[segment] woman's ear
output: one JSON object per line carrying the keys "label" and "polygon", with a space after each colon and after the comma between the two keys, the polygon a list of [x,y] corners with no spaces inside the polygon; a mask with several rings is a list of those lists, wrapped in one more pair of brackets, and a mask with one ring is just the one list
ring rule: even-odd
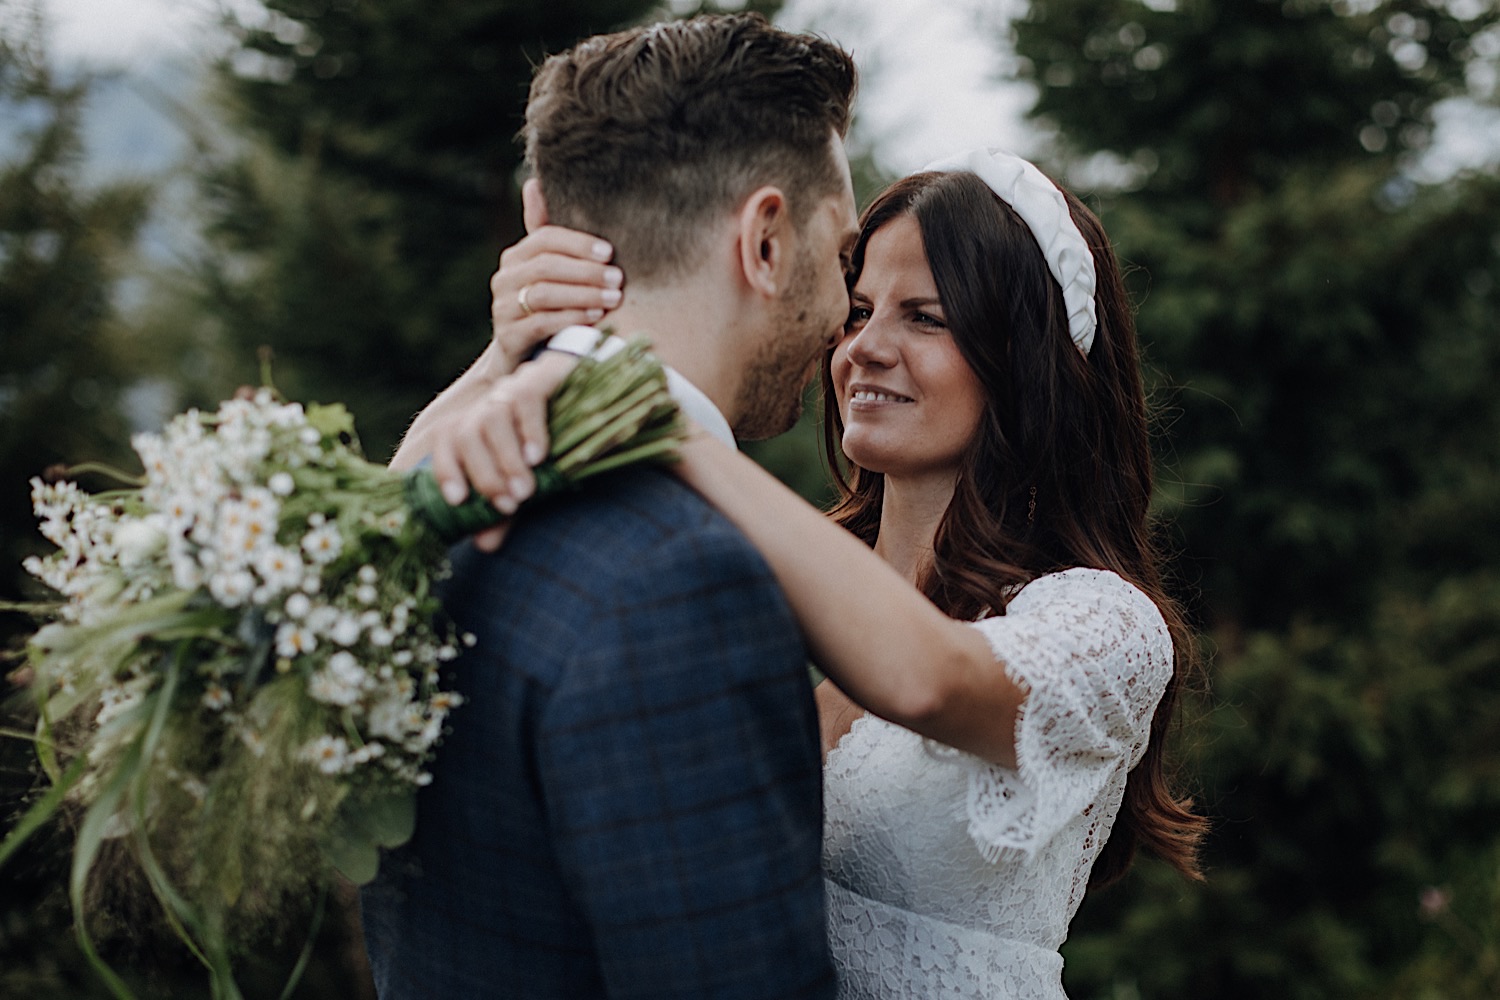
{"label": "woman's ear", "polygon": [[776,297],[787,281],[786,270],[789,265],[793,230],[786,196],[778,187],[766,186],[756,190],[747,198],[738,215],[738,238],[739,262],[744,279],[753,291],[770,298]]}
{"label": "woman's ear", "polygon": [[548,214],[544,195],[539,180],[531,176],[522,185],[523,221],[527,233],[532,233],[548,224]]}

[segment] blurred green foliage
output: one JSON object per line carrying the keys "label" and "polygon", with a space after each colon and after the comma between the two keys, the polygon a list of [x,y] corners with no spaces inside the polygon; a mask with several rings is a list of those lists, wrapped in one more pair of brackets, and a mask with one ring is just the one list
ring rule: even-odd
{"label": "blurred green foliage", "polygon": [[[594,0],[554,3],[471,0],[436,11],[421,0],[268,0],[264,16],[229,21],[239,45],[221,70],[222,107],[238,141],[228,148],[204,146],[198,171],[210,249],[196,261],[203,308],[243,359],[242,380],[253,381],[256,348],[266,344],[275,351],[277,385],[294,399],[339,398],[358,415],[363,443],[372,459],[388,457],[414,413],[476,357],[489,337],[489,279],[501,249],[522,235],[518,181],[522,149],[517,140],[533,65],[584,36],[684,11],[649,0]],[[752,5],[773,13],[778,3]]]}
{"label": "blurred green foliage", "polygon": [[1491,101],[1500,16],[1495,3],[1035,1],[1014,30],[1017,54],[1041,93],[1035,112],[1057,128],[1056,166],[1086,174],[1110,166],[1117,182],[1094,198],[1127,266],[1163,423],[1160,510],[1180,544],[1179,577],[1212,649],[1208,694],[1183,734],[1190,783],[1217,827],[1208,845],[1209,884],[1192,888],[1147,863],[1123,887],[1086,900],[1068,946],[1066,979],[1073,997],[1492,997],[1500,994],[1500,839],[1500,397],[1492,388],[1500,367],[1500,177],[1492,172],[1418,184],[1416,160],[1430,144],[1435,103],[1466,92]]}
{"label": "blurred green foliage", "polygon": [[79,128],[88,79],[60,77],[50,69],[41,48],[39,19],[20,13],[0,25],[0,114],[4,145],[0,147],[0,392],[0,558],[0,600],[18,598],[16,566],[25,554],[42,549],[34,531],[12,530],[31,523],[28,479],[52,464],[89,456],[104,460],[120,457],[127,444],[119,413],[120,396],[134,374],[118,346],[118,324],[113,311],[113,289],[148,208],[148,191],[136,183],[87,190],[80,182],[83,156]]}
{"label": "blurred green foliage", "polygon": [[[1033,0],[1011,37],[1021,74],[1038,86],[1037,118],[1057,131],[1050,164],[1093,200],[1127,265],[1160,423],[1160,511],[1179,555],[1178,582],[1211,652],[1207,690],[1182,731],[1186,779],[1213,820],[1207,886],[1189,886],[1147,860],[1119,887],[1087,898],[1064,954],[1073,999],[1500,997],[1500,493],[1500,178],[1494,169],[1423,183],[1415,164],[1431,140],[1436,102],[1464,93],[1494,103],[1500,19],[1495,0]],[[221,365],[205,378],[179,384],[183,402],[210,403],[257,376],[256,348],[273,347],[277,382],[294,398],[348,401],[374,458],[389,454],[411,414],[461,370],[487,339],[487,281],[499,249],[520,235],[515,141],[532,62],[584,35],[667,12],[645,0],[539,3],[469,0],[434,9],[418,0],[269,0],[267,19],[232,24],[239,43],[218,72],[220,133],[205,130],[195,162],[204,245],[162,300],[125,323],[113,307],[121,266],[148,202],[141,185],[83,186],[77,119],[87,80],[56,78],[27,32],[6,32],[0,51],[0,105],[7,143],[0,178],[0,549],[10,567],[34,544],[23,482],[50,462],[122,457],[126,424],[119,403],[143,375],[180,375],[130,334],[138,322]],[[96,986],[79,968],[58,894],[67,831],[58,830],[0,878],[0,996],[88,996]],[[347,921],[330,921],[302,996],[361,997],[356,942]],[[793,435],[756,447],[757,456],[810,497],[826,496],[811,414]],[[122,955],[155,969],[157,995],[191,996],[192,968],[157,942]],[[21,741],[0,738],[0,801],[15,803],[34,779]],[[251,996],[271,995],[280,971],[274,960],[249,975]],[[863,204],[883,179],[872,157],[855,164]],[[19,593],[18,574],[0,573],[0,600]]]}

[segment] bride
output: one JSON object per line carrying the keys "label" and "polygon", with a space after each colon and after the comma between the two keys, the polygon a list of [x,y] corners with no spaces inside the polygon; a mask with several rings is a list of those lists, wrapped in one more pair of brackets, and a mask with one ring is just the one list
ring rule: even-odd
{"label": "bride", "polygon": [[[1026,161],[979,150],[893,184],[865,211],[852,260],[850,318],[824,369],[827,446],[847,461],[838,503],[826,518],[736,451],[699,432],[684,449],[679,474],[738,525],[773,567],[826,680],[816,689],[825,753],[825,869],[830,940],[844,998],[1062,998],[1060,947],[1086,890],[1117,880],[1143,845],[1191,879],[1201,878],[1194,853],[1206,825],[1170,789],[1164,743],[1192,644],[1178,608],[1164,591],[1147,511],[1153,477],[1133,320],[1114,254],[1096,217]],[[514,358],[563,325],[596,320],[619,299],[619,275],[597,264],[594,238],[546,226],[510,250],[492,283],[497,342]],[[573,359],[547,350],[492,396],[492,415],[516,435],[473,434],[483,408],[466,423],[419,420],[406,447],[433,452],[435,471],[453,487],[487,467],[487,482],[519,481],[489,493],[503,510],[525,497],[529,471],[519,455],[538,453],[541,404]]]}

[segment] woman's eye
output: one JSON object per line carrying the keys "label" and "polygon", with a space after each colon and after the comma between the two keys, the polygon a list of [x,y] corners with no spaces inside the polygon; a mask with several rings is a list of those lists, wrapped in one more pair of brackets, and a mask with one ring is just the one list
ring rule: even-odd
{"label": "woman's eye", "polygon": [[919,312],[915,312],[913,315],[914,322],[920,325],[929,326],[946,329],[946,323],[942,320],[927,313]]}
{"label": "woman's eye", "polygon": [[861,306],[853,306],[850,310],[848,317],[845,324],[846,328],[852,328],[863,324],[868,321],[871,315],[871,309]]}

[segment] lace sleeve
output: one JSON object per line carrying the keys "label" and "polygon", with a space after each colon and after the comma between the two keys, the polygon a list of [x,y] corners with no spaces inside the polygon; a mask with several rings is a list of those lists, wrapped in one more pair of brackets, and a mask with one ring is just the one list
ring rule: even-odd
{"label": "lace sleeve", "polygon": [[1133,767],[1145,750],[1152,716],[1173,668],[1171,640],[1159,611],[1144,594],[1115,574],[1091,569],[1074,569],[1036,579],[1012,600],[1005,615],[975,621],[1010,676],[1029,690],[1016,722],[1017,769],[1006,768],[930,742],[931,752],[962,762],[970,771],[966,813],[970,836],[991,862],[1014,850],[1029,859],[1072,819],[1089,807],[1117,769]]}

